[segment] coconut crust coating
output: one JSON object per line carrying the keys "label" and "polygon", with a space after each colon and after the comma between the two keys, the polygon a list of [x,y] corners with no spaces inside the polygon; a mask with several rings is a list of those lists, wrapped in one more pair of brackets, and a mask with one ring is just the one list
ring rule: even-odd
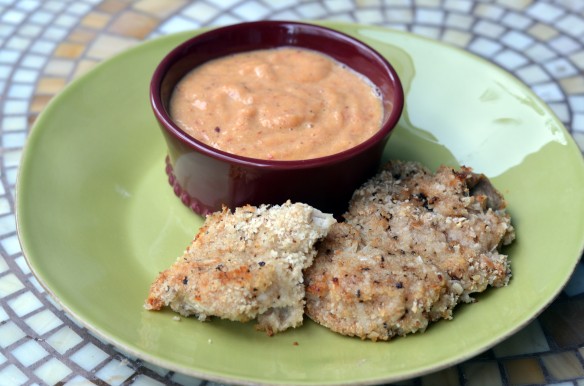
{"label": "coconut crust coating", "polygon": [[499,252],[501,246],[511,243],[515,237],[509,214],[505,212],[506,204],[501,194],[494,189],[487,178],[464,167],[458,170],[443,166],[434,174],[417,162],[392,161],[385,165],[382,171],[355,192],[345,215],[345,223],[335,225],[321,245],[313,266],[306,270],[307,294],[307,314],[311,319],[339,333],[374,340],[387,340],[395,336],[424,331],[429,322],[451,318],[453,308],[460,302],[473,302],[471,294],[484,291],[489,286],[497,287],[506,286],[512,273],[506,256]]}
{"label": "coconut crust coating", "polygon": [[314,244],[326,235],[335,221],[331,215],[325,214],[305,204],[287,202],[281,206],[244,206],[231,213],[228,209],[209,215],[185,253],[168,269],[160,273],[152,285],[144,307],[150,310],[159,310],[166,306],[184,316],[195,315],[201,322],[213,316],[236,321],[246,322],[257,318],[257,328],[271,334],[301,325],[303,320],[305,290],[302,270],[311,265],[316,252]]}

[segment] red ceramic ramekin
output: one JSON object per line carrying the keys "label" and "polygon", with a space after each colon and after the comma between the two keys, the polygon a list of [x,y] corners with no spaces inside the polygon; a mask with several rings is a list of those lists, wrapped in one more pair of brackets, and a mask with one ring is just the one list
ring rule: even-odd
{"label": "red ceramic ramekin", "polygon": [[[221,209],[223,205],[233,208],[247,204],[281,204],[289,199],[295,202],[304,202],[328,213],[343,214],[353,191],[376,172],[386,143],[401,114],[404,101],[402,86],[395,71],[385,58],[365,44],[347,35],[325,27],[304,23],[284,21],[260,21],[233,25],[212,30],[194,37],[175,48],[158,65],[151,80],[150,97],[153,110],[166,140],[168,149],[167,170],[169,181],[182,202],[197,213],[204,215]],[[369,78],[382,93],[384,112],[381,127],[375,135],[357,146],[333,155],[305,160],[279,161],[248,158],[221,151],[192,138],[175,124],[169,114],[168,104],[175,85],[189,71],[205,62],[220,57],[246,51],[274,48],[288,46],[315,50],[326,54]]]}

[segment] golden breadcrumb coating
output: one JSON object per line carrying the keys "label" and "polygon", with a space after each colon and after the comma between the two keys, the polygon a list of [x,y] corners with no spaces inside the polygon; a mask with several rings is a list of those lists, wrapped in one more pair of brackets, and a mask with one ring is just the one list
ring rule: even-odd
{"label": "golden breadcrumb coating", "polygon": [[145,305],[145,309],[158,310],[167,306],[184,316],[195,315],[200,321],[212,316],[244,322],[257,318],[259,329],[271,334],[302,324],[305,300],[303,269],[311,265],[316,252],[314,244],[326,235],[330,227],[335,221],[331,215],[325,214],[305,204],[287,202],[281,206],[245,206],[237,209],[232,213],[226,209],[208,216],[205,222],[184,254],[168,269],[161,273],[151,286]]}
{"label": "golden breadcrumb coating", "polygon": [[[393,336],[424,330],[429,322],[428,314],[442,312],[437,310],[444,301],[447,288],[447,281],[445,275],[433,265],[424,262],[420,256],[392,255],[383,250],[363,244],[357,228],[345,223],[338,223],[333,226],[328,236],[319,247],[319,251],[314,265],[306,270],[307,293],[307,314],[316,321],[342,334],[375,340],[386,340]],[[452,299],[447,299],[446,307],[451,306]]]}
{"label": "golden breadcrumb coating", "polygon": [[458,302],[472,302],[471,294],[484,291],[488,286],[500,287],[507,284],[511,275],[508,257],[498,252],[501,246],[511,243],[515,237],[509,214],[505,212],[505,202],[501,194],[495,190],[485,176],[472,173],[469,167],[457,171],[443,166],[434,174],[417,162],[392,161],[385,165],[382,171],[354,193],[343,224],[336,224],[320,246],[314,265],[306,271],[307,293],[307,314],[315,321],[343,334],[374,340],[387,340],[394,336],[425,330],[429,322],[452,317],[452,310]]}

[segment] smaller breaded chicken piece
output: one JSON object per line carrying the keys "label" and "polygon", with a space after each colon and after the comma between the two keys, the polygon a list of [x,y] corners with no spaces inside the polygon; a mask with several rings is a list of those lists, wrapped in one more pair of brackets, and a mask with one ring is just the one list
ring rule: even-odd
{"label": "smaller breaded chicken piece", "polygon": [[313,245],[328,233],[329,228],[336,222],[332,216],[321,212],[305,204],[287,202],[281,206],[245,206],[237,209],[232,213],[226,208],[207,217],[205,222],[184,254],[168,269],[162,272],[151,286],[145,306],[149,310],[159,310],[166,306],[184,316],[195,315],[201,322],[212,316],[237,321],[246,322],[257,318],[259,330],[264,330],[270,335],[302,324],[305,300],[303,270],[312,264],[316,251]]}

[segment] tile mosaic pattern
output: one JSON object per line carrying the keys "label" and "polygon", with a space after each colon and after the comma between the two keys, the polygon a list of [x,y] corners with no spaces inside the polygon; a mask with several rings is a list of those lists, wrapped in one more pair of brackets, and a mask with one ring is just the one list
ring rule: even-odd
{"label": "tile mosaic pattern", "polygon": [[[0,360],[0,385],[45,385],[214,385],[209,382],[170,372],[128,356],[101,341],[65,314],[36,281],[25,262],[17,239],[14,212],[14,188],[22,148],[32,124],[48,102],[72,80],[89,70],[97,63],[146,39],[193,28],[262,19],[324,19],[380,25],[405,30],[449,43],[484,57],[513,73],[549,104],[570,131],[580,148],[584,148],[584,2],[577,0],[332,0],[311,1],[275,0],[204,0],[191,2],[184,0],[0,0]],[[560,297],[534,322],[493,349],[457,366],[403,383],[415,385],[516,385],[538,384],[584,385],[584,266],[581,261],[572,279]]]}

